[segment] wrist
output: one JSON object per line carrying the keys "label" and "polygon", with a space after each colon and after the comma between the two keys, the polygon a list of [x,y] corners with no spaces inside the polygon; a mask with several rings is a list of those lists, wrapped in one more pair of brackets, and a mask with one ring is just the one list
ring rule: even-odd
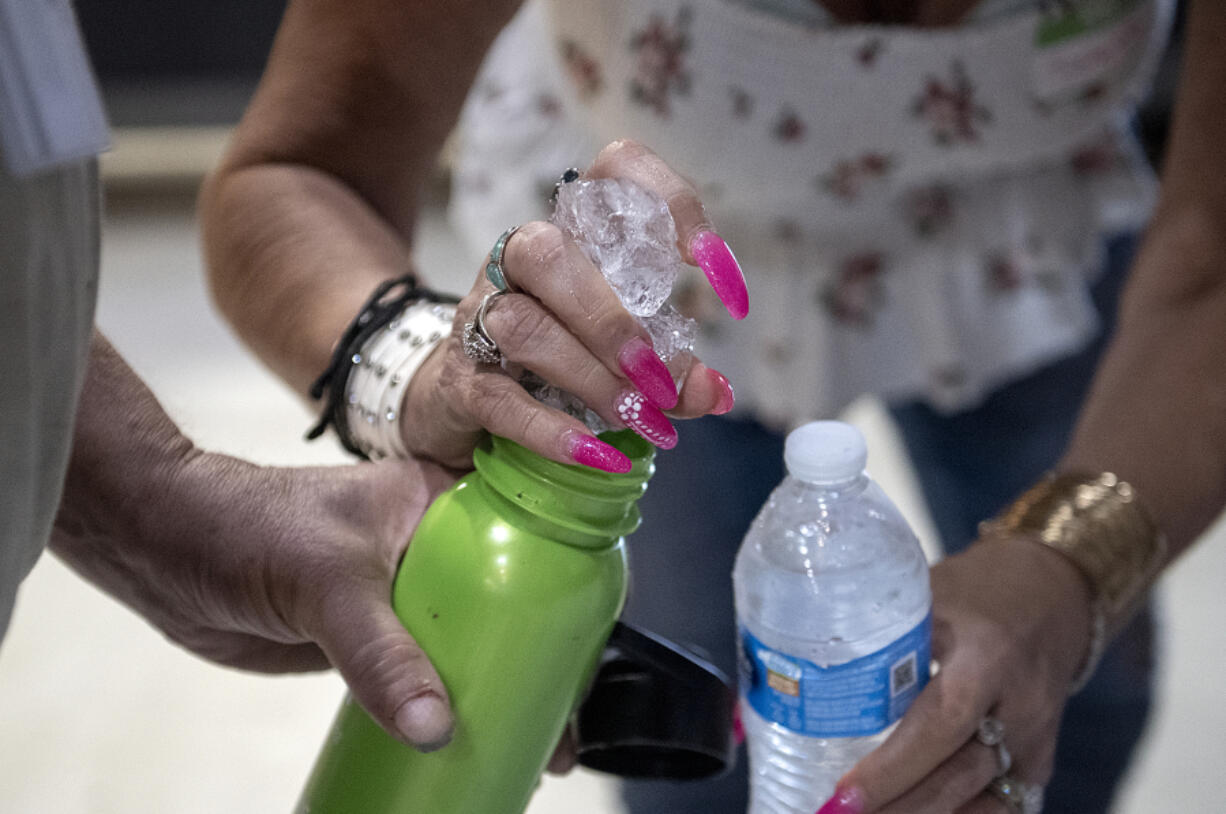
{"label": "wrist", "polygon": [[449,334],[455,310],[448,297],[420,287],[414,275],[410,274],[385,281],[376,288],[336,344],[328,367],[311,386],[310,396],[326,400],[321,418],[305,436],[311,441],[321,436],[331,425],[344,448],[361,459],[404,458],[409,456],[403,440],[403,398],[415,373],[436,346]]}
{"label": "wrist", "polygon": [[96,334],[77,412],[72,451],[56,523],[56,537],[127,539],[137,533],[150,501],[157,500],[180,468],[201,452],[168,417],[151,394],[101,335]]}
{"label": "wrist", "polygon": [[457,358],[467,362],[467,357],[449,353],[445,342],[433,349],[406,389],[401,412],[401,431],[406,447],[411,455],[429,460],[456,470],[465,471],[472,468],[472,452],[484,432],[481,428],[455,410],[446,394],[450,385],[460,379],[454,368]]}
{"label": "wrist", "polygon": [[1041,564],[1040,572],[1053,593],[1051,624],[1059,626],[1058,635],[1051,637],[1063,671],[1061,679],[1070,694],[1077,692],[1093,672],[1101,655],[1105,631],[1102,624],[1104,617],[1095,596],[1093,587],[1081,569],[1063,553],[1044,545],[1036,545],[1034,538],[1018,537],[1018,543],[1031,549],[1033,557]]}
{"label": "wrist", "polygon": [[983,524],[980,532],[986,539],[1021,538],[1037,543],[1051,555],[1060,557],[1079,574],[1089,594],[1090,614],[1087,643],[1081,669],[1072,684],[1075,692],[1090,678],[1109,636],[1120,629],[1140,603],[1165,559],[1166,542],[1137,498],[1131,486],[1110,473],[1094,474],[1052,473],[1036,484],[994,519]]}
{"label": "wrist", "polygon": [[360,352],[363,361],[352,366],[346,386],[347,427],[353,443],[368,457],[375,460],[386,458],[408,458],[410,449],[408,443],[415,427],[429,427],[425,421],[405,422],[404,417],[410,388],[419,382],[422,367],[451,331],[455,308],[448,304],[420,301],[408,305],[380,331],[364,344]]}

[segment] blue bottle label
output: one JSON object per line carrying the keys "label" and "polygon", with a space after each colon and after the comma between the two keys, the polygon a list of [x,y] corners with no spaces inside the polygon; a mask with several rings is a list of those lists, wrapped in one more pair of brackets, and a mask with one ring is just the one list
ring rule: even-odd
{"label": "blue bottle label", "polygon": [[878,651],[838,665],[824,667],[768,647],[741,625],[740,691],[759,716],[802,735],[817,737],[857,737],[875,734],[899,720],[929,680],[931,655],[931,612],[915,628]]}

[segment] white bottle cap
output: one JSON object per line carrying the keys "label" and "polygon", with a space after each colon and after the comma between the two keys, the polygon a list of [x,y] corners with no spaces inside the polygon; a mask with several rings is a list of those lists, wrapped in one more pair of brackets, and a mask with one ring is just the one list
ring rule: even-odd
{"label": "white bottle cap", "polygon": [[844,482],[854,479],[864,471],[867,459],[867,449],[864,437],[855,427],[839,421],[817,421],[805,424],[792,431],[787,437],[785,444],[785,463],[790,474],[798,479],[817,484],[830,484]]}

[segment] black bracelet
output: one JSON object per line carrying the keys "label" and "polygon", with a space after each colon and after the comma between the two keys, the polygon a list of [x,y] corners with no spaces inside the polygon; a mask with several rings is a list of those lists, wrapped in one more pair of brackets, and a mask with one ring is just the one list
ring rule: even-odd
{"label": "black bracelet", "polygon": [[410,273],[398,278],[388,280],[378,286],[349,325],[337,344],[329,365],[310,387],[311,398],[319,400],[327,392],[327,399],[318,422],[307,432],[306,439],[313,440],[323,435],[330,425],[334,428],[344,449],[363,460],[369,460],[369,456],[354,443],[348,425],[345,397],[345,391],[351,370],[363,361],[361,350],[367,340],[399,315],[407,305],[419,301],[457,303],[458,298],[433,291],[420,286],[415,275]]}

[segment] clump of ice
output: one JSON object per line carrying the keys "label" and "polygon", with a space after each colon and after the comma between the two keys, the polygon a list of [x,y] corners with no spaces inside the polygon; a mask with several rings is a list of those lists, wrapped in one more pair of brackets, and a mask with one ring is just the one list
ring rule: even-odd
{"label": "clump of ice", "polygon": [[697,332],[697,322],[685,316],[670,304],[664,303],[655,314],[639,318],[639,322],[645,327],[651,336],[653,348],[657,354],[663,360],[679,386],[690,366],[693,357],[692,353]]}
{"label": "clump of ice", "polygon": [[556,409],[582,421],[591,431],[598,433],[610,428],[599,415],[573,394],[549,383],[529,370],[520,377],[519,382],[536,400],[549,407]]}
{"label": "clump of ice", "polygon": [[[698,324],[666,302],[682,267],[675,226],[665,201],[633,183],[614,179],[577,180],[560,185],[552,222],[565,232],[603,274],[625,307],[650,334],[654,350],[665,363],[679,388],[690,366]],[[520,382],[539,401],[580,419],[596,433],[609,427],[577,397],[550,384],[530,372]]]}
{"label": "clump of ice", "polygon": [[665,201],[633,183],[616,179],[580,179],[560,186],[552,222],[572,238],[609,282],[629,312],[639,318],[655,314],[668,297],[682,266],[674,223]]}

